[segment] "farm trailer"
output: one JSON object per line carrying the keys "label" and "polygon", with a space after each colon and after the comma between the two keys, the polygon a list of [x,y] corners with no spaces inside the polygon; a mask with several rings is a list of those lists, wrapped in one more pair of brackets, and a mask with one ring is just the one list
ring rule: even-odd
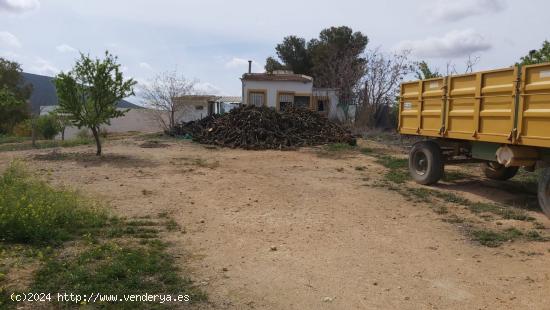
{"label": "farm trailer", "polygon": [[517,66],[502,69],[402,83],[401,87],[398,129],[401,134],[427,137],[424,141],[414,144],[409,154],[409,168],[412,178],[420,184],[429,185],[437,183],[443,176],[445,163],[456,164],[474,162],[480,162],[485,175],[490,179],[505,180],[512,178],[520,167],[532,172],[536,169],[542,169],[538,185],[538,198],[540,206],[546,215],[550,218],[550,135],[550,63],[537,65]]}

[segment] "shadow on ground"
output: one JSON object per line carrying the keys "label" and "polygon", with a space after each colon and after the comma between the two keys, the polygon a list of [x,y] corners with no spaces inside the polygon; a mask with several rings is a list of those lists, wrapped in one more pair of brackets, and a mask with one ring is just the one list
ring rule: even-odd
{"label": "shadow on ground", "polygon": [[527,183],[522,181],[513,180],[505,181],[495,181],[484,178],[471,178],[438,184],[437,187],[442,189],[454,191],[463,194],[473,194],[499,204],[531,211],[543,213],[538,204],[537,191],[536,184]]}
{"label": "shadow on ground", "polygon": [[96,156],[95,153],[87,152],[60,152],[55,150],[50,152],[32,156],[32,159],[44,161],[74,161],[79,164],[85,166],[97,167],[100,166],[110,166],[116,168],[154,167],[159,165],[154,161],[130,155],[112,154],[105,154],[101,156]]}

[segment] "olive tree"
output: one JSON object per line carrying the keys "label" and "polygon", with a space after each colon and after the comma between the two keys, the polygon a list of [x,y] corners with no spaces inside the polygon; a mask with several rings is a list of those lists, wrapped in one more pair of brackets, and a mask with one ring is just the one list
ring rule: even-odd
{"label": "olive tree", "polygon": [[81,54],[72,70],[67,73],[60,73],[55,80],[59,102],[58,112],[66,114],[70,122],[79,128],[89,128],[94,136],[97,148],[96,156],[102,155],[100,136],[100,126],[104,124],[109,125],[111,119],[123,116],[128,110],[117,109],[117,103],[126,97],[133,95],[136,82],[132,79],[125,80],[117,62],[118,58],[106,51],[104,59],[93,59],[88,55]]}

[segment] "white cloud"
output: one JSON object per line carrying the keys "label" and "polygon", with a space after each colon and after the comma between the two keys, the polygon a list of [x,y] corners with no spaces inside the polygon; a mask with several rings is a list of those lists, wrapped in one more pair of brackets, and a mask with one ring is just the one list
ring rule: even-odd
{"label": "white cloud", "polygon": [[[234,69],[239,68],[243,70],[243,72],[248,70],[248,60],[243,58],[233,57],[232,59],[225,63],[225,67],[229,69]],[[260,65],[255,61],[253,61],[252,67],[253,71],[259,72],[258,71],[264,72],[263,71],[263,67]]]}
{"label": "white cloud", "polygon": [[14,61],[19,61],[22,57],[21,55],[10,51],[0,51],[0,57],[1,57]]}
{"label": "white cloud", "polygon": [[0,0],[0,11],[5,11],[13,13],[24,13],[30,11],[37,10],[40,6],[40,2],[37,0]]}
{"label": "white cloud", "polygon": [[34,63],[29,70],[33,73],[34,73],[42,75],[51,76],[57,75],[60,71],[59,69],[48,61],[39,57],[36,57]]}
{"label": "white cloud", "polygon": [[63,53],[72,53],[77,52],[77,49],[67,44],[60,44],[62,45],[58,45],[56,48],[57,51]]}
{"label": "white cloud", "polygon": [[140,62],[139,65],[140,68],[147,70],[152,70],[152,66],[149,63],[145,62]]}
{"label": "white cloud", "polygon": [[507,5],[505,0],[463,0],[459,1],[455,0],[438,0],[435,4],[426,8],[426,12],[431,21],[443,21],[452,22],[461,20],[471,16],[486,14],[497,13],[506,9]]}
{"label": "white cloud", "polygon": [[456,30],[449,32],[442,37],[430,37],[420,40],[406,40],[398,44],[397,49],[400,50],[411,50],[412,54],[419,57],[434,58],[452,58],[465,56],[477,52],[489,50],[492,46],[481,34],[472,29],[467,29],[465,30]]}
{"label": "white cloud", "polygon": [[22,45],[18,38],[14,35],[9,32],[5,31],[0,31],[0,48],[20,48],[23,46]]}

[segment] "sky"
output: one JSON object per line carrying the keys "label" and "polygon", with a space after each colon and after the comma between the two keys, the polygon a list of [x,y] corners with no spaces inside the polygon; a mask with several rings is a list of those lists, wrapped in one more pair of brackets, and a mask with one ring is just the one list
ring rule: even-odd
{"label": "sky", "polygon": [[195,79],[203,92],[219,95],[241,95],[240,77],[248,68],[247,60],[254,60],[254,72],[262,72],[266,57],[275,55],[274,47],[287,35],[296,35],[309,39],[316,37],[323,28],[344,25],[369,36],[368,49],[378,48],[388,53],[410,49],[410,60],[425,60],[433,67],[445,73],[448,61],[455,63],[457,71],[462,71],[469,54],[480,58],[474,70],[484,70],[510,66],[530,50],[539,48],[545,39],[550,39],[550,1],[546,0],[392,0],[381,1],[351,0],[301,0],[279,0],[275,2],[244,0],[172,0],[0,0],[0,56],[20,63],[25,72],[52,76],[62,71],[69,71],[80,52],[101,57],[106,49],[118,56],[125,74],[141,83],[146,83],[159,73],[176,70],[190,79]]}

